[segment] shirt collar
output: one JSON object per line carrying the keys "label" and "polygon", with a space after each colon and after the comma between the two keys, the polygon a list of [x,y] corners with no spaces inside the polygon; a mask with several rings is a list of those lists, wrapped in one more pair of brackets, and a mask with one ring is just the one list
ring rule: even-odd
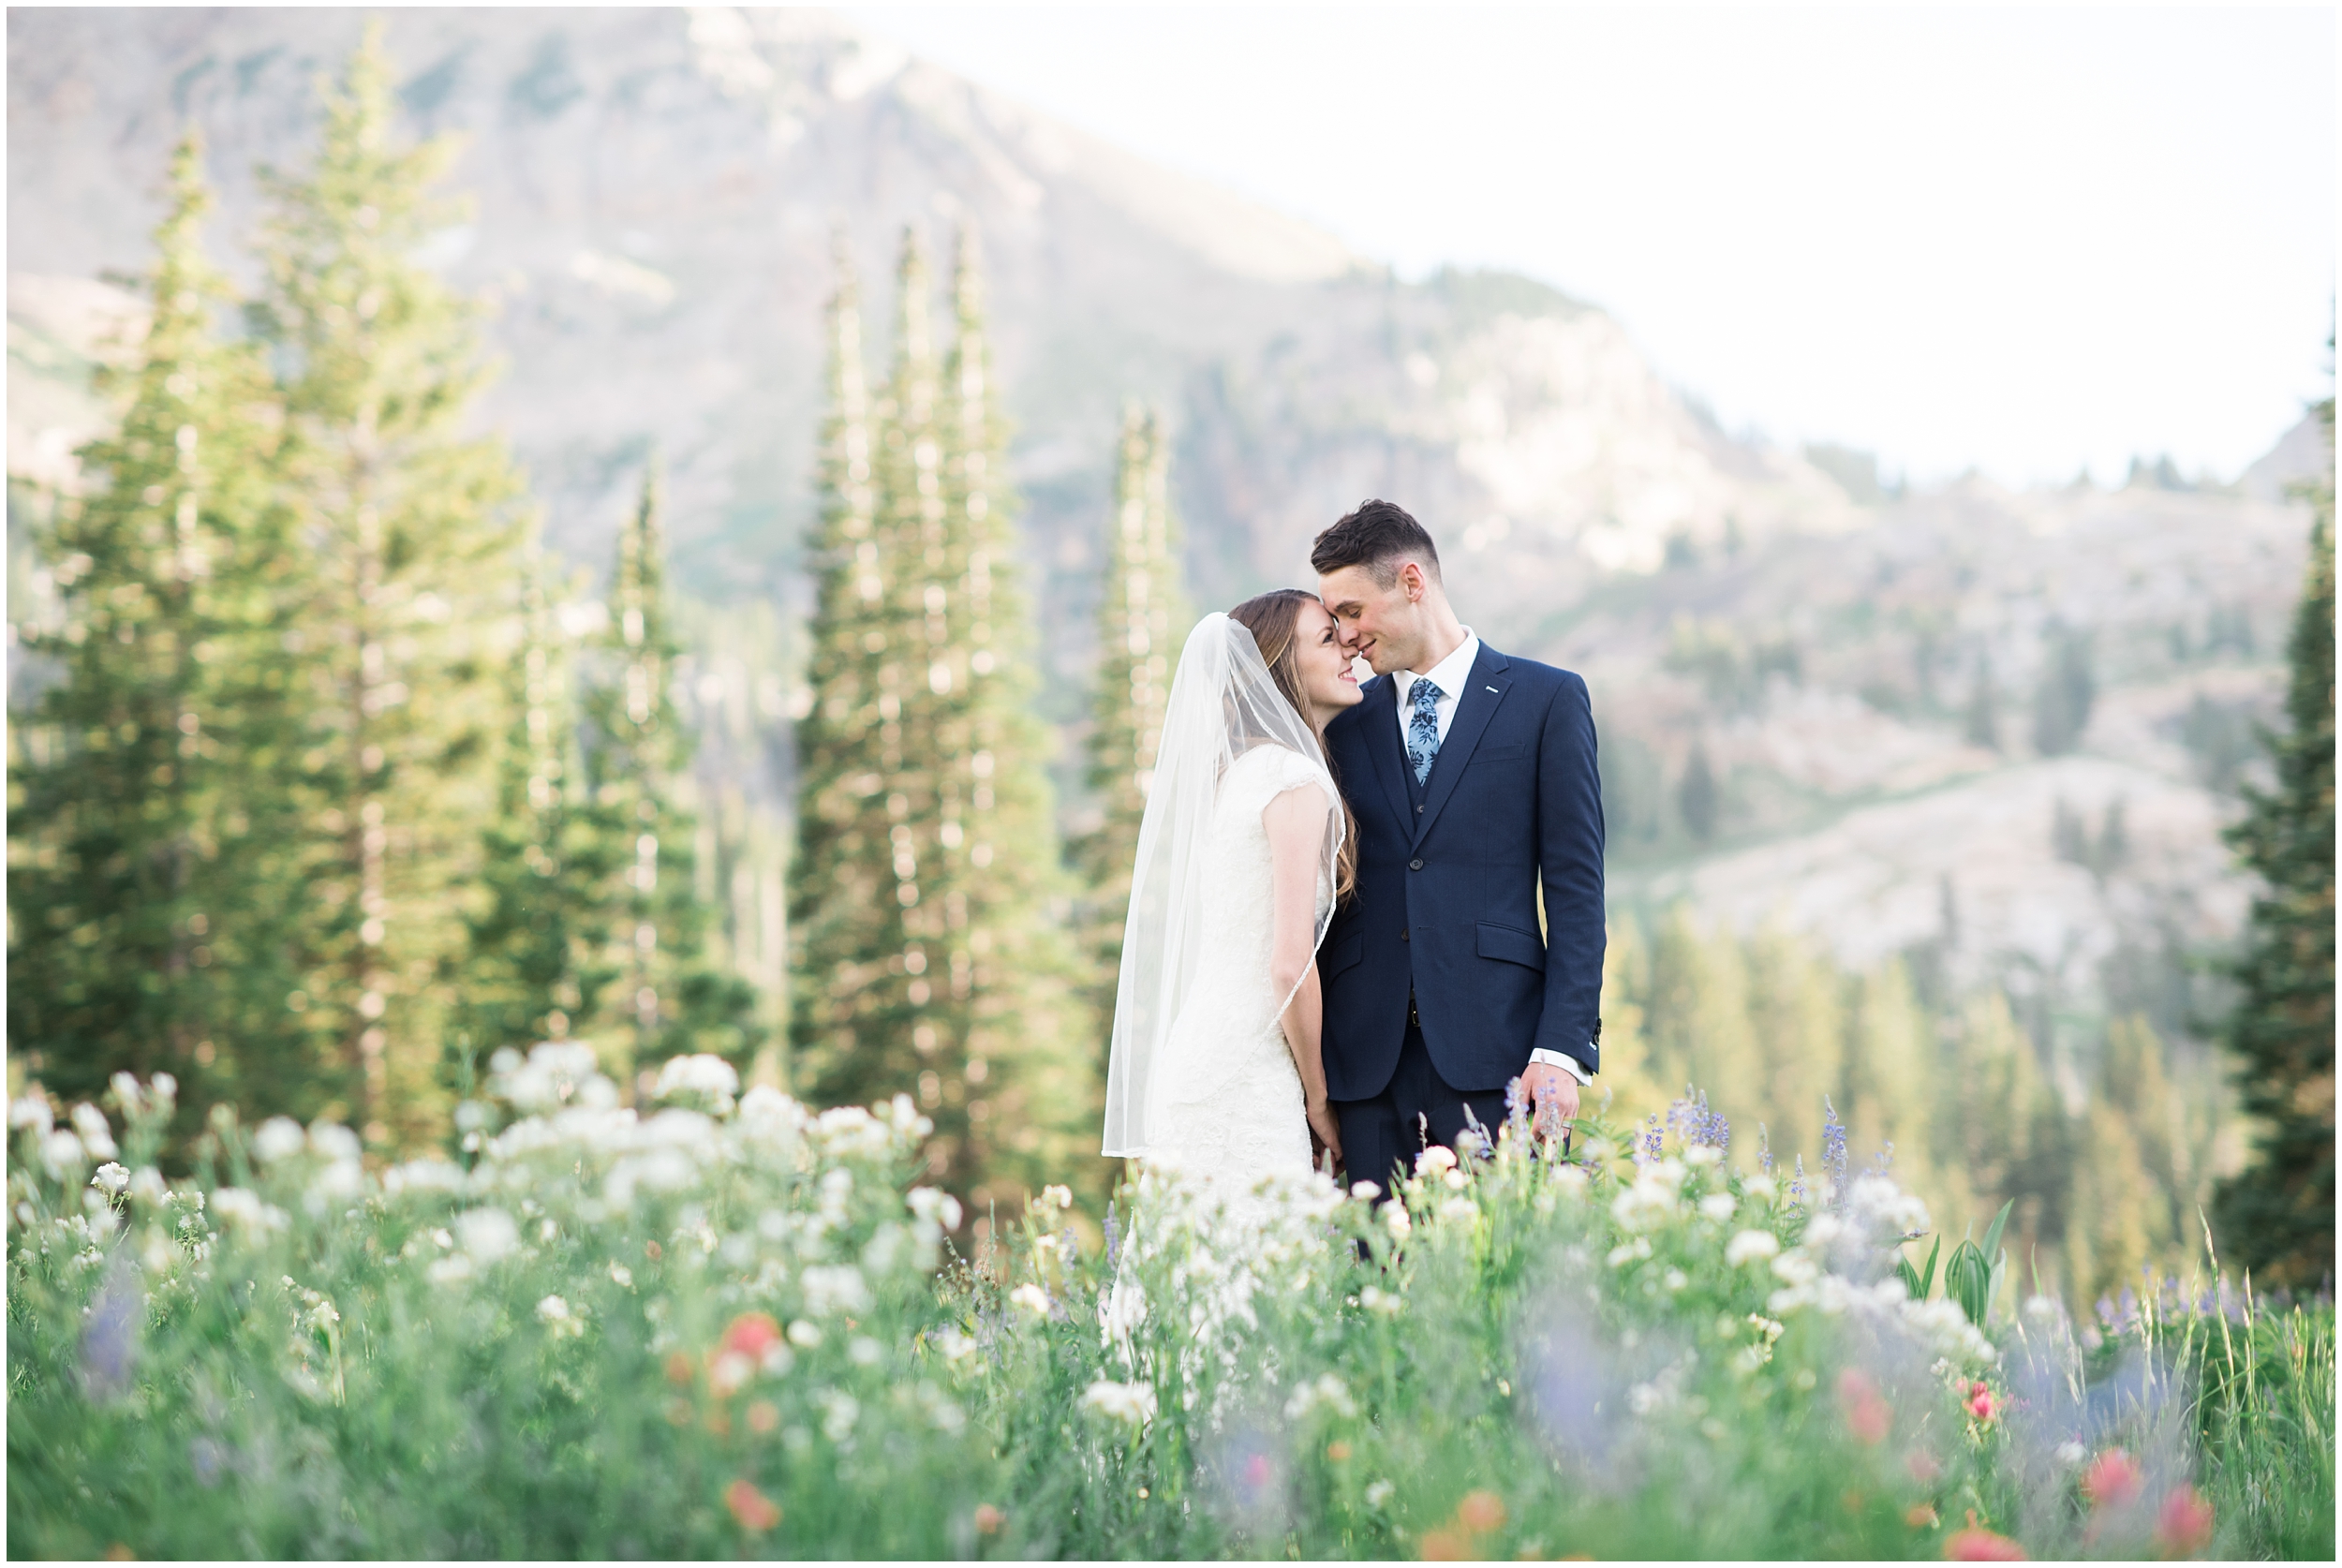
{"label": "shirt collar", "polygon": [[[1479,653],[1479,641],[1471,628],[1464,627],[1464,641],[1436,666],[1426,673],[1444,698],[1458,697]],[[1416,679],[1420,678],[1415,671],[1404,671],[1400,673],[1398,688],[1403,700]]]}

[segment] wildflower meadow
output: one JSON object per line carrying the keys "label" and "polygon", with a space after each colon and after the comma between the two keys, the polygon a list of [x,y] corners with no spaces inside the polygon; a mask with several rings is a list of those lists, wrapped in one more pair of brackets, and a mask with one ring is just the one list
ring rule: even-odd
{"label": "wildflower meadow", "polygon": [[264,1557],[2332,1557],[2335,1334],[2331,1305],[2272,1304],[2207,1263],[2200,1282],[2159,1281],[2078,1323],[2000,1249],[1997,1224],[1958,1240],[1886,1174],[1749,1170],[1719,1119],[1691,1113],[1640,1129],[1581,1125],[1569,1155],[1509,1125],[1454,1157],[1435,1148],[1388,1200],[1316,1176],[1242,1194],[1143,1175],[1092,1217],[1061,1187],[978,1232],[954,1197],[914,1182],[926,1125],[910,1101],[815,1112],[705,1058],[676,1058],[634,1108],[575,1045],[499,1053],[482,1096],[462,1106],[460,1156],[370,1168],[346,1129],[215,1114],[188,1179],[156,1167],[176,1086],[118,1077],[103,1109],[25,1095],[10,1108],[7,1526],[16,1556]]}

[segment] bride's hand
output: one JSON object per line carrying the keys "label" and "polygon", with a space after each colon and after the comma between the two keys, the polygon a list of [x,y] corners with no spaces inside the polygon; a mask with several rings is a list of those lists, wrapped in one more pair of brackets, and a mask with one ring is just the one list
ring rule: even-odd
{"label": "bride's hand", "polygon": [[1334,1164],[1338,1169],[1343,1164],[1339,1120],[1328,1102],[1319,1102],[1308,1107],[1307,1117],[1313,1140],[1330,1153]]}

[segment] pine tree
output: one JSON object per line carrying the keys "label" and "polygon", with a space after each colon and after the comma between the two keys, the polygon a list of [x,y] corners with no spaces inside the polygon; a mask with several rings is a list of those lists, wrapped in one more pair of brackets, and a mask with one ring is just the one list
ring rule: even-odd
{"label": "pine tree", "polygon": [[1156,415],[1133,406],[1125,413],[1119,451],[1105,582],[1099,625],[1100,656],[1087,779],[1104,815],[1098,827],[1075,845],[1075,863],[1087,890],[1086,944],[1095,969],[1091,1003],[1102,1018],[1111,1017],[1137,837],[1161,734],[1176,656],[1193,617],[1180,588],[1177,526],[1168,500],[1168,446]]}
{"label": "pine tree", "polygon": [[339,89],[327,92],[321,155],[306,179],[267,177],[276,209],[263,238],[268,293],[255,318],[280,363],[288,423],[277,465],[308,569],[307,599],[285,643],[308,673],[304,785],[311,806],[304,894],[306,1013],[321,1054],[338,1065],[338,1109],[373,1144],[409,1145],[435,1135],[442,1124],[464,925],[447,915],[477,875],[480,820],[495,807],[494,740],[503,731],[502,690],[489,668],[508,653],[518,478],[499,441],[462,435],[463,414],[485,377],[469,308],[411,258],[423,240],[457,214],[427,193],[452,155],[450,142],[393,146],[392,78],[378,25],[370,28]]}
{"label": "pine tree", "polygon": [[587,761],[593,815],[606,859],[624,864],[608,906],[615,922],[606,967],[621,974],[622,1013],[630,1022],[622,1058],[640,1072],[673,1056],[694,1052],[720,1055],[744,1067],[758,1042],[755,991],[746,981],[709,958],[706,910],[697,895],[697,817],[687,798],[694,747],[670,691],[680,658],[666,589],[661,475],[654,459],[634,512],[622,529],[613,575],[608,629],[602,640],[605,682],[591,700],[593,725]]}
{"label": "pine tree", "polygon": [[906,235],[899,272],[897,360],[884,394],[866,416],[859,400],[859,318],[849,284],[833,310],[833,407],[824,459],[823,577],[815,633],[815,713],[808,726],[796,925],[803,937],[797,1036],[816,1099],[866,1101],[912,1085],[936,1123],[929,1170],[977,1196],[1009,1199],[1066,1163],[1090,1107],[1071,955],[1046,908],[1060,888],[1038,726],[1030,716],[1030,629],[1013,575],[1002,434],[995,405],[972,236],[964,236],[953,279],[956,336],[948,362],[938,366],[928,325],[930,276],[916,235]]}
{"label": "pine tree", "polygon": [[867,385],[858,287],[843,236],[838,244],[838,287],[830,307],[830,412],[822,436],[821,533],[808,555],[819,576],[808,663],[813,705],[797,725],[799,842],[789,917],[796,936],[792,1038],[805,1071],[790,1074],[802,1092],[837,1076],[843,1065],[880,1046],[897,1021],[878,1015],[884,994],[903,985],[888,973],[888,958],[901,959],[896,879],[886,874],[891,847],[888,778],[902,763],[897,623],[889,582],[897,568],[880,523],[872,411]]}
{"label": "pine tree", "polygon": [[1741,1129],[1766,1117],[1764,1072],[1751,1023],[1745,959],[1738,940],[1727,932],[1710,935],[1696,925],[1689,907],[1679,905],[1668,912],[1653,945],[1649,1010],[1644,1024],[1653,1072],[1673,1098],[1690,1086],[1708,1096],[1711,1105]]}
{"label": "pine tree", "polygon": [[2234,971],[2243,994],[2227,1028],[2225,1045],[2237,1061],[2242,1103],[2260,1125],[2248,1167],[2219,1191],[2218,1227],[2225,1259],[2250,1268],[2260,1282],[2305,1291],[2330,1285],[2334,1267],[2335,1184],[2335,574],[2334,401],[2320,407],[2330,448],[2327,468],[2308,493],[2314,508],[2307,571],[2290,638],[2286,730],[2267,736],[2275,776],[2272,788],[2247,791],[2246,815],[2229,839],[2266,889],[2253,905],[2242,957]]}
{"label": "pine tree", "polygon": [[1875,1153],[1891,1148],[1891,1171],[1905,1186],[1921,1193],[1941,1217],[1966,1212],[1975,1203],[1955,1163],[1937,1161],[1934,1145],[1941,1124],[1936,1043],[1931,1021],[1914,992],[1908,969],[1900,959],[1890,959],[1860,979],[1849,1016],[1844,1093],[1835,1105],[1853,1135],[1851,1150],[1857,1169]]}
{"label": "pine tree", "polygon": [[618,973],[600,949],[614,913],[612,894],[618,872],[615,841],[592,810],[575,745],[579,716],[571,659],[549,601],[550,564],[533,554],[521,577],[522,647],[506,673],[511,727],[501,750],[497,806],[483,831],[481,880],[486,907],[466,917],[467,945],[461,979],[458,1048],[481,1062],[498,1048],[589,1033],[600,1019],[606,989]]}
{"label": "pine tree", "polygon": [[1770,1134],[1774,1148],[1782,1153],[1819,1151],[1826,1098],[1842,1090],[1847,1026],[1845,978],[1827,955],[1777,925],[1767,925],[1748,943],[1746,969],[1755,1048],[1763,1070]]}
{"label": "pine tree", "polygon": [[217,322],[230,291],[201,253],[199,231],[212,204],[192,135],[175,152],[156,262],[146,281],[150,320],[129,365],[106,374],[100,390],[127,403],[118,431],[82,449],[92,494],[61,498],[52,530],[40,541],[65,605],[61,633],[26,639],[57,677],[11,735],[8,1029],[13,1050],[56,1092],[94,1098],[114,1071],[177,1075],[183,1120],[191,1130],[211,1102],[230,1099],[253,1110],[312,1114],[304,1033],[286,1003],[300,980],[288,967],[285,792],[280,778],[288,720],[276,599],[290,554],[265,481],[274,438],[266,374],[249,346],[222,340]]}

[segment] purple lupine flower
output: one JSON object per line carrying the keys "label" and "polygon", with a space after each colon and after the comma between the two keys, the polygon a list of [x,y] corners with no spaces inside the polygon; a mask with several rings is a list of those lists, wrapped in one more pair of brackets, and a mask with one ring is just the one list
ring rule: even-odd
{"label": "purple lupine flower", "polygon": [[1693,1141],[1692,1129],[1697,1112],[1693,1100],[1694,1089],[1687,1083],[1684,1095],[1671,1102],[1667,1114],[1667,1131],[1673,1134],[1678,1145],[1686,1146]]}
{"label": "purple lupine flower", "polygon": [[1720,1111],[1711,1110],[1704,1092],[1699,1096],[1702,1117],[1700,1134],[1701,1140],[1721,1153],[1728,1153],[1731,1134],[1728,1120]]}
{"label": "purple lupine flower", "polygon": [[1660,1158],[1664,1149],[1664,1136],[1658,1116],[1653,1115],[1648,1118],[1641,1154],[1641,1160],[1654,1161]]}
{"label": "purple lupine flower", "polygon": [[1121,1239],[1114,1204],[1110,1201],[1104,1223],[1105,1264],[1109,1273],[1118,1266]]}
{"label": "purple lupine flower", "polygon": [[1769,1142],[1769,1132],[1764,1122],[1759,1123],[1759,1159],[1760,1172],[1769,1178],[1772,1176],[1774,1161]]}
{"label": "purple lupine flower", "polygon": [[1830,1098],[1825,1096],[1826,1110],[1824,1161],[1825,1172],[1831,1184],[1831,1198],[1833,1210],[1843,1210],[1848,1199],[1846,1131],[1839,1119]]}
{"label": "purple lupine flower", "polygon": [[1870,1169],[1872,1174],[1886,1176],[1890,1174],[1895,1146],[1890,1141],[1886,1141],[1879,1151],[1874,1158]]}
{"label": "purple lupine flower", "polygon": [[1801,1153],[1795,1157],[1794,1174],[1788,1191],[1790,1200],[1802,1208],[1806,1202],[1806,1184]]}

